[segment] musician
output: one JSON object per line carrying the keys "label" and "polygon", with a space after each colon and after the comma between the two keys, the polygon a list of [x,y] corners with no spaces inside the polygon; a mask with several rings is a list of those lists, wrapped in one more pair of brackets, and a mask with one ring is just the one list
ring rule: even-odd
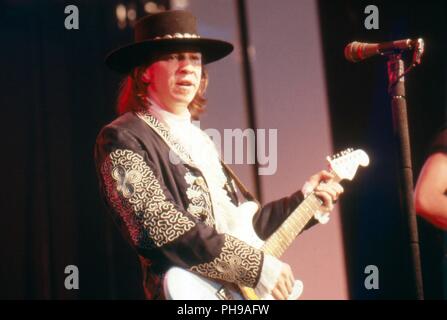
{"label": "musician", "polygon": [[417,180],[415,191],[415,208],[418,214],[429,223],[419,223],[421,243],[421,255],[425,297],[428,299],[447,299],[447,232],[447,190],[447,126],[438,132],[430,147],[429,153]]}
{"label": "musician", "polygon": [[[97,138],[95,157],[101,190],[106,204],[123,234],[136,250],[142,263],[145,293],[148,299],[164,299],[162,277],[170,267],[177,266],[207,277],[253,288],[260,298],[271,295],[276,299],[287,299],[292,291],[295,280],[290,266],[261,251],[262,240],[267,239],[312,190],[323,202],[320,215],[311,223],[327,222],[328,216],[343,189],[329,172],[322,171],[310,177],[301,189],[289,196],[261,207],[232,172],[220,159],[212,140],[190,121],[198,118],[203,111],[205,101],[204,96],[208,81],[205,65],[223,58],[232,52],[234,46],[222,40],[203,38],[197,34],[195,17],[187,11],[166,11],[141,18],[135,25],[135,42],[114,51],[106,58],[107,65],[116,71],[126,75],[118,100],[118,118],[103,128]],[[255,214],[245,232],[237,235],[233,229],[249,211]]]}
{"label": "musician", "polygon": [[425,218],[434,225],[443,230],[447,230],[447,127],[441,131],[433,141],[429,155],[425,162],[417,181],[415,192],[415,207],[418,214]]}

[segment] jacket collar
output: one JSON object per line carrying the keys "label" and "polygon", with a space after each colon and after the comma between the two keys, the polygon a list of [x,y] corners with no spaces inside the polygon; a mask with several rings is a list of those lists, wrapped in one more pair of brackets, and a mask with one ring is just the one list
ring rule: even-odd
{"label": "jacket collar", "polygon": [[180,160],[189,165],[197,169],[196,165],[194,164],[190,155],[185,149],[171,134],[167,127],[162,123],[147,110],[146,110],[135,113],[142,120],[157,133],[160,137],[168,146],[180,159]]}

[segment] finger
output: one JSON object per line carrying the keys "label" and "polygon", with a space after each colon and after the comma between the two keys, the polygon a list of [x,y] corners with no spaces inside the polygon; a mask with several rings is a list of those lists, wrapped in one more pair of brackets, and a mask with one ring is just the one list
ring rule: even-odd
{"label": "finger", "polygon": [[277,300],[284,300],[286,299],[280,291],[280,290],[275,287],[272,291],[272,296]]}
{"label": "finger", "polygon": [[293,287],[295,282],[295,278],[293,274],[292,268],[289,265],[289,278],[288,278],[291,284],[292,288],[293,291]]}
{"label": "finger", "polygon": [[305,198],[306,197],[312,193],[316,186],[309,182],[306,182],[303,186],[301,190]]}
{"label": "finger", "polygon": [[310,177],[303,186],[302,189],[303,194],[306,196],[315,190],[318,186],[318,185],[326,182],[331,180],[335,178],[335,176],[329,172],[325,170],[323,170],[318,173]]}
{"label": "finger", "polygon": [[334,175],[329,172],[325,170],[323,170],[318,173],[312,176],[311,177],[309,181],[312,183],[316,183],[318,185],[321,181],[325,181],[330,180],[334,178]]}
{"label": "finger", "polygon": [[336,201],[340,195],[341,194],[344,192],[344,188],[338,183],[334,182],[329,182],[331,183],[324,184],[320,184],[321,187],[319,189],[322,191],[328,191],[331,195],[332,196],[334,201]]}
{"label": "finger", "polygon": [[339,183],[335,183],[335,182],[331,184],[334,189],[336,190],[338,195],[339,195],[344,192],[344,188]]}
{"label": "finger", "polygon": [[315,195],[323,201],[322,209],[325,211],[332,211],[334,207],[333,203],[332,198],[327,192],[321,191],[315,191]]}
{"label": "finger", "polygon": [[323,170],[319,172],[320,178],[320,180],[326,180],[324,181],[330,180],[335,178],[335,176],[333,174],[326,170]]}
{"label": "finger", "polygon": [[288,281],[283,280],[279,282],[277,286],[279,289],[284,298],[287,299],[288,295],[289,297],[289,293],[288,286],[287,285]]}
{"label": "finger", "polygon": [[316,188],[320,182],[320,177],[318,174],[310,177],[306,184],[308,188],[312,188],[312,190]]}
{"label": "finger", "polygon": [[339,194],[343,192],[344,192],[344,188],[338,183],[334,181],[330,181],[325,184],[330,187],[338,193],[336,194]]}
{"label": "finger", "polygon": [[287,290],[287,297],[292,293],[293,287],[293,283],[294,281],[290,278],[292,277],[288,277],[285,282],[285,286]]}
{"label": "finger", "polygon": [[332,186],[328,184],[320,184],[315,190],[315,191],[319,191],[328,193],[333,201],[335,201],[338,197],[338,193],[336,189]]}

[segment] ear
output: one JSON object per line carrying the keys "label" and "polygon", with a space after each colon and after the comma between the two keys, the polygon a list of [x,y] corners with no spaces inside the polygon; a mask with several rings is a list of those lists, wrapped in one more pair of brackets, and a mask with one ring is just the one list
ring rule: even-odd
{"label": "ear", "polygon": [[144,83],[149,84],[151,80],[151,76],[150,67],[146,68],[144,72],[142,74],[141,79]]}

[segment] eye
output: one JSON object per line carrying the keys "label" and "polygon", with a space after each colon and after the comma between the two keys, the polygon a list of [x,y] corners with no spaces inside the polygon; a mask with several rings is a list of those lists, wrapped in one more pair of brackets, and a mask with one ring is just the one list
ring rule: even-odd
{"label": "eye", "polygon": [[195,64],[200,64],[202,60],[202,58],[200,54],[194,54],[190,56],[191,61]]}
{"label": "eye", "polygon": [[178,60],[178,55],[176,54],[165,54],[160,57],[160,60],[169,61],[174,61]]}

